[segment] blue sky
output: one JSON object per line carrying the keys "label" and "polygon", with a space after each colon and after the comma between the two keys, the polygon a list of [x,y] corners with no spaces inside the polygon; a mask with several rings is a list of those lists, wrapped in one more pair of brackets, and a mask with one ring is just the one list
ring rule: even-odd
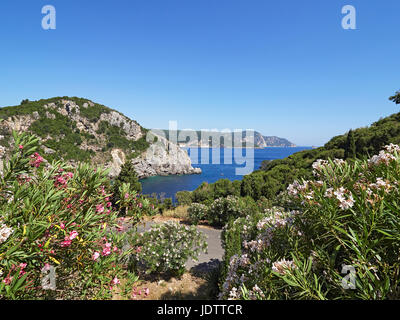
{"label": "blue sky", "polygon": [[[58,96],[74,96],[85,97],[119,110],[148,128],[168,128],[168,120],[177,120],[179,128],[208,129],[254,129],[266,135],[276,135],[287,138],[299,145],[322,145],[332,137],[350,129],[368,125],[382,117],[398,111],[399,107],[388,101],[388,97],[400,88],[400,42],[398,36],[400,29],[400,0],[341,1],[301,0],[113,0],[82,1],[74,0],[1,0],[0,5],[0,106],[17,105],[24,97],[33,100]],[[48,4],[55,6],[57,13],[57,29],[45,31],[41,27],[42,7]],[[349,4],[357,9],[357,30],[345,30],[341,28],[342,7]]]}

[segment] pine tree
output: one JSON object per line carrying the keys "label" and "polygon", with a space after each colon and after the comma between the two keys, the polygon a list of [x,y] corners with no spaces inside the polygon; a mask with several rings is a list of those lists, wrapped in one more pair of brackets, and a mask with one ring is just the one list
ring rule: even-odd
{"label": "pine tree", "polygon": [[355,159],[356,157],[357,152],[356,151],[356,146],[354,134],[352,130],[351,129],[348,133],[346,142],[345,153],[345,159]]}
{"label": "pine tree", "polygon": [[389,97],[389,100],[394,102],[396,104],[400,104],[400,91],[397,91],[394,96]]}
{"label": "pine tree", "polygon": [[126,163],[122,165],[120,174],[118,176],[115,180],[113,185],[114,195],[115,198],[118,198],[119,193],[119,189],[122,185],[124,183],[129,183],[131,187],[131,190],[136,190],[139,194],[142,190],[142,187],[140,182],[135,171],[135,169],[133,165],[130,161],[127,161]]}

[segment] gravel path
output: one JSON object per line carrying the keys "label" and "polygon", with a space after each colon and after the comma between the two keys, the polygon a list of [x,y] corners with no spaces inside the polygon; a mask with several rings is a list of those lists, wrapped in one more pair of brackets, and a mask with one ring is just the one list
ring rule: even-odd
{"label": "gravel path", "polygon": [[[201,226],[197,226],[197,229],[206,235],[208,246],[208,253],[201,253],[199,256],[197,261],[188,260],[186,264],[186,269],[198,272],[206,272],[215,267],[219,264],[219,261],[222,261],[224,251],[221,244],[221,230],[208,227]],[[143,232],[149,230],[153,225],[162,223],[164,222],[157,222],[149,221],[142,224],[138,226],[138,232]]]}

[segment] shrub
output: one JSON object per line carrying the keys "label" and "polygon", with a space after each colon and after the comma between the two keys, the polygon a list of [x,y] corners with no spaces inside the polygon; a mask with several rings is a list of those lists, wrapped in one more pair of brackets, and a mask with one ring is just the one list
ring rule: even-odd
{"label": "shrub", "polygon": [[192,203],[188,210],[189,219],[191,223],[197,225],[201,220],[205,220],[207,218],[208,208],[203,204],[196,203]]}
{"label": "shrub", "polygon": [[192,202],[192,193],[189,191],[180,191],[176,193],[176,199],[179,205],[190,205]]}
{"label": "shrub", "polygon": [[192,226],[185,226],[172,222],[168,222],[164,224],[153,226],[151,230],[145,232],[141,235],[134,237],[131,242],[136,249],[136,253],[131,256],[132,260],[138,270],[146,269],[146,273],[158,272],[156,273],[170,273],[174,275],[181,275],[185,270],[185,264],[189,258],[196,260],[201,251],[207,251],[207,243],[205,240],[205,235]]}
{"label": "shrub", "polygon": [[[44,166],[42,157],[36,152],[38,140],[25,134],[17,136],[14,132],[15,151],[4,167],[0,183],[0,298],[11,299],[28,299],[52,297],[58,299],[111,298],[111,288],[119,283],[118,277],[123,273],[121,262],[127,253],[122,253],[122,245],[124,241],[124,235],[114,231],[118,224],[117,213],[109,201],[111,193],[107,186],[107,172],[99,168],[95,170],[86,164],[80,164],[75,170],[59,161]],[[45,276],[55,266],[56,290],[45,290],[41,282]]]}
{"label": "shrub", "polygon": [[165,198],[163,202],[163,206],[164,210],[169,210],[173,208],[173,205],[172,198]]}
{"label": "shrub", "polygon": [[[400,165],[399,146],[391,145],[369,160],[358,160],[346,162],[339,159],[326,161],[318,160],[313,165],[315,178],[305,181],[295,182],[288,187],[288,194],[296,210],[272,209],[260,214],[256,220],[242,218],[228,224],[225,234],[225,248],[230,250],[225,259],[226,275],[220,298],[245,299],[398,299],[400,263],[398,254],[400,237],[399,195]],[[227,242],[227,235],[239,237],[234,246]],[[346,282],[353,277],[352,282]]]}
{"label": "shrub", "polygon": [[216,199],[209,208],[207,217],[209,222],[214,225],[221,226],[225,225],[230,219],[235,219],[245,214],[244,207],[245,207],[243,202],[239,200],[239,198],[232,196],[227,196],[229,197]]}
{"label": "shrub", "polygon": [[152,216],[156,214],[158,211],[154,204],[147,198],[138,194],[136,190],[132,190],[130,183],[123,183],[119,189],[116,197],[113,198],[118,198],[116,204],[119,208],[120,214],[133,218],[133,221],[137,223],[142,219],[144,215]]}

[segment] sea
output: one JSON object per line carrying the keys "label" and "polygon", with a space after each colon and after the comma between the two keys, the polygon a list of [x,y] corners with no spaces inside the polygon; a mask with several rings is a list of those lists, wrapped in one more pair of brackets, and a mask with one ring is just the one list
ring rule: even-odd
{"label": "sea", "polygon": [[192,166],[203,169],[201,174],[185,175],[156,176],[140,180],[142,184],[142,193],[148,195],[157,194],[158,197],[165,198],[171,198],[175,204],[175,194],[179,191],[187,190],[188,191],[193,191],[203,182],[213,183],[220,179],[239,180],[243,180],[243,173],[247,174],[260,168],[262,161],[269,160],[282,159],[300,151],[312,149],[312,147],[298,147],[271,147],[251,150],[247,149],[241,149],[237,150],[233,149],[195,148],[185,148],[192,160]]}

